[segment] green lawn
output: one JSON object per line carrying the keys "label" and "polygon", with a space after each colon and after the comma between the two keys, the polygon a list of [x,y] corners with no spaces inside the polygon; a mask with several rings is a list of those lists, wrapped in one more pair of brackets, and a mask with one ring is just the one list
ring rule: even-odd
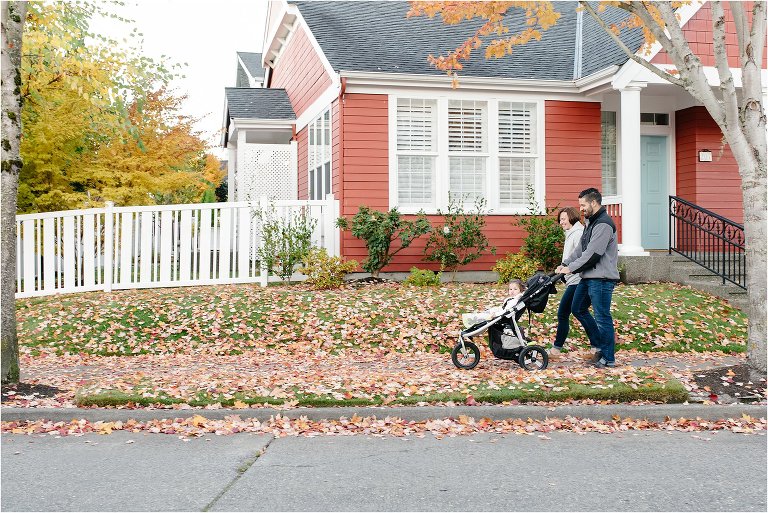
{"label": "green lawn", "polygon": [[[460,313],[499,304],[506,288],[498,285],[452,284],[438,288],[410,288],[397,283],[327,291],[313,291],[297,285],[262,288],[256,285],[219,286],[89,293],[17,300],[18,329],[22,353],[34,355],[41,352],[105,355],[160,354],[192,354],[201,349],[217,355],[239,354],[256,348],[283,349],[312,346],[333,352],[348,348],[382,348],[392,351],[450,351],[460,327]],[[648,351],[704,351],[745,352],[746,316],[718,298],[676,284],[651,284],[647,285],[618,285],[614,294],[614,312],[621,348]],[[550,343],[555,333],[558,296],[552,298],[544,314],[535,314],[528,334],[539,343]],[[587,343],[581,327],[576,322],[572,330],[572,339]]]}
{"label": "green lawn", "polygon": [[382,395],[372,394],[366,397],[339,397],[340,389],[335,395],[306,394],[294,388],[290,399],[261,396],[241,391],[232,394],[212,393],[206,390],[198,390],[192,398],[180,398],[141,383],[129,391],[85,387],[78,391],[75,400],[79,406],[94,406],[105,407],[129,404],[146,406],[153,405],[188,404],[192,406],[220,405],[224,407],[244,407],[255,404],[280,406],[290,402],[292,406],[317,407],[387,405],[413,405],[421,403],[452,402],[464,404],[470,395],[477,403],[532,402],[544,402],[588,399],[598,401],[613,401],[617,402],[648,401],[667,403],[680,403],[688,400],[688,393],[681,383],[664,373],[651,373],[639,371],[629,381],[626,375],[616,371],[608,374],[596,374],[578,379],[544,378],[500,386],[491,381],[471,385],[460,391],[415,395],[409,395],[405,387],[398,394],[387,397]]}

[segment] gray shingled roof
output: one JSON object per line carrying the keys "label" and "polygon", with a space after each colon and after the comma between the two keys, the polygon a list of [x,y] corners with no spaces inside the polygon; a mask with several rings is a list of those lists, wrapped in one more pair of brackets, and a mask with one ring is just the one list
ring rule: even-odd
{"label": "gray shingled roof", "polygon": [[249,74],[256,79],[263,79],[265,75],[265,71],[262,65],[262,53],[238,52],[236,53],[245,65]]}
{"label": "gray shingled roof", "polygon": [[[444,73],[431,66],[427,60],[429,54],[438,55],[454,49],[480,26],[480,20],[470,20],[454,26],[444,24],[440,18],[405,18],[409,8],[408,2],[364,2],[294,1],[335,71],[356,71],[440,75]],[[577,4],[573,2],[554,2],[562,16],[555,26],[544,32],[541,41],[532,41],[523,46],[516,47],[511,55],[499,60],[486,60],[482,49],[473,53],[473,57],[460,72],[461,76],[500,78],[572,80],[573,76]],[[622,52],[585,12],[582,77],[610,66],[622,64],[628,60]],[[635,51],[642,42],[641,30],[623,31],[622,39]],[[525,14],[514,8],[508,15],[510,27],[524,27]],[[607,15],[614,19],[626,17],[625,12],[615,9]]]}
{"label": "gray shingled roof", "polygon": [[225,88],[225,92],[230,118],[264,119],[275,120],[295,120],[296,116],[285,89],[263,88]]}

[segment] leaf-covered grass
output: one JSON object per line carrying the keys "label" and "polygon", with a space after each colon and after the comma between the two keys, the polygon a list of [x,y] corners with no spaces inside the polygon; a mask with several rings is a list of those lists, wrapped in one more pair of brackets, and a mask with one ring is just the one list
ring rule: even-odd
{"label": "leaf-covered grass", "polygon": [[[505,294],[503,285],[453,284],[441,287],[413,288],[396,283],[326,291],[314,291],[298,285],[262,288],[255,285],[223,286],[90,293],[18,300],[17,313],[21,351],[33,355],[43,352],[102,355],[171,354],[199,354],[235,355],[258,348],[288,352],[309,348],[335,352],[352,348],[381,348],[392,351],[449,352],[460,329],[460,314],[498,304]],[[635,349],[643,351],[704,351],[745,352],[746,320],[744,314],[718,298],[676,284],[618,285],[615,291],[613,310],[620,349]],[[555,337],[558,295],[552,297],[544,314],[534,314],[529,333],[536,342],[547,344]],[[586,345],[586,338],[580,325],[572,318],[571,343]]]}
{"label": "leaf-covered grass", "polygon": [[328,394],[302,393],[293,389],[288,397],[278,397],[258,395],[242,392],[232,394],[212,393],[203,389],[191,394],[186,398],[176,397],[166,392],[139,385],[129,391],[89,387],[79,390],[75,399],[79,406],[93,406],[106,407],[130,404],[139,406],[185,404],[199,407],[212,405],[242,408],[252,405],[296,406],[319,407],[350,406],[411,405],[423,403],[453,402],[464,403],[470,399],[474,403],[500,403],[516,401],[520,403],[574,400],[615,401],[619,402],[648,401],[667,403],[679,403],[688,400],[688,393],[680,382],[664,374],[640,372],[630,374],[635,379],[627,380],[625,373],[616,372],[594,376],[590,379],[559,378],[553,373],[554,379],[526,379],[500,386],[491,381],[471,385],[460,391],[410,395],[406,387],[395,395],[372,394],[361,397],[354,397],[345,390]]}

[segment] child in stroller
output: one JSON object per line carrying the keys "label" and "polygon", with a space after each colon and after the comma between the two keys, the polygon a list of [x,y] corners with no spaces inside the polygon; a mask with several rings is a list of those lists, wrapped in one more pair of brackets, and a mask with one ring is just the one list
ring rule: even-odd
{"label": "child in stroller", "polygon": [[504,301],[502,306],[493,307],[481,312],[466,313],[462,315],[462,321],[465,329],[479,323],[488,321],[502,314],[507,310],[511,309],[519,300],[526,288],[525,283],[517,279],[509,281],[508,288],[508,297]]}
{"label": "child in stroller", "polygon": [[[527,288],[516,297],[507,297],[501,307],[480,313],[485,315],[478,318],[463,316],[466,323],[477,321],[460,332],[458,342],[450,355],[455,366],[462,369],[473,369],[480,361],[480,351],[478,345],[474,343],[473,338],[488,332],[488,342],[492,353],[496,358],[515,361],[525,370],[544,370],[548,364],[548,355],[543,347],[536,345],[528,345],[529,340],[517,322],[526,310],[535,313],[540,313],[544,311],[550,294],[556,294],[555,283],[563,278],[562,274],[546,274],[538,272],[526,282]],[[510,294],[512,288],[510,283]]]}

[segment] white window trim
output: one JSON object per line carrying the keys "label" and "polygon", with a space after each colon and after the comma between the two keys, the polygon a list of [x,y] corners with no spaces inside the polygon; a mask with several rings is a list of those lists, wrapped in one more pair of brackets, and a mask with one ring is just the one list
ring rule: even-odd
{"label": "white window trim", "polygon": [[[313,185],[310,181],[311,177],[311,171],[316,170],[318,166],[311,166],[311,153],[312,149],[310,132],[315,129],[315,124],[323,119],[327,112],[329,126],[328,130],[330,138],[327,144],[328,151],[327,158],[323,158],[322,169],[327,162],[330,167],[330,179],[331,183],[327,184],[331,194],[333,190],[333,120],[332,105],[327,105],[307,126],[307,167],[305,171],[307,179],[307,198],[312,199],[310,193]],[[321,180],[324,186],[326,185],[324,179],[324,171]],[[321,134],[326,133],[322,129]],[[324,148],[327,145],[323,144]]]}
{"label": "white window trim", "polygon": [[[534,184],[537,202],[542,207],[545,203],[545,135],[546,131],[545,118],[545,99],[523,94],[497,95],[492,94],[453,92],[448,96],[443,92],[438,95],[421,92],[388,95],[389,151],[389,209],[397,207],[400,212],[406,214],[416,214],[420,209],[414,206],[402,207],[398,206],[397,159],[397,99],[419,98],[437,100],[437,152],[435,164],[435,206],[422,208],[426,214],[435,215],[438,209],[445,211],[448,205],[449,156],[458,156],[458,153],[450,153],[448,149],[448,101],[453,99],[487,101],[487,153],[467,153],[467,155],[487,157],[486,166],[486,194],[488,215],[521,215],[529,213],[527,204],[512,208],[500,208],[498,189],[499,174],[498,123],[498,102],[520,102],[536,104],[537,127],[536,142],[537,153],[518,156],[535,157]],[[504,153],[503,157],[515,156],[517,154]],[[470,210],[474,205],[466,205]]]}

